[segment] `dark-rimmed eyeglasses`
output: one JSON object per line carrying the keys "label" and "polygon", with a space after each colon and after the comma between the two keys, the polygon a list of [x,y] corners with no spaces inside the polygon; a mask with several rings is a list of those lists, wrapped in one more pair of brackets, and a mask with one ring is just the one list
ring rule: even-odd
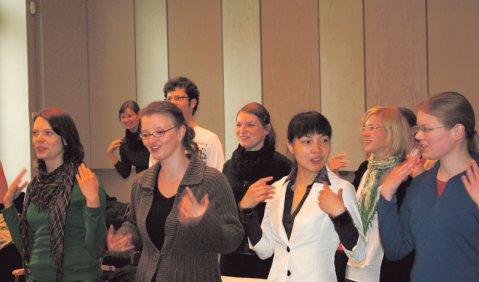
{"label": "dark-rimmed eyeglasses", "polygon": [[152,132],[141,132],[140,134],[140,138],[144,140],[151,139],[149,138],[154,137],[156,138],[164,136],[167,132],[177,127],[176,125],[168,129],[164,130],[156,130]]}
{"label": "dark-rimmed eyeglasses", "polygon": [[171,97],[167,97],[166,96],[165,101],[170,102],[179,102],[184,99],[189,99],[189,97],[187,96],[169,96]]}

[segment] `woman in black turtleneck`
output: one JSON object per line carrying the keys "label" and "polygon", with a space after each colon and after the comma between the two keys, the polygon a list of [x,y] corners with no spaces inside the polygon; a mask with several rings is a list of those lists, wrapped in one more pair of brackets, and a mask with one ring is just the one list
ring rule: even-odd
{"label": "woman in black turtleneck", "polygon": [[[108,148],[108,155],[119,174],[124,178],[126,178],[130,175],[132,166],[135,166],[137,174],[138,173],[148,168],[149,153],[139,136],[139,133],[141,129],[140,119],[138,115],[140,109],[137,103],[133,101],[126,101],[121,106],[119,110],[119,118],[126,128],[124,137],[113,141]],[[120,150],[120,160],[114,152],[114,151],[119,148]]]}
{"label": "woman in black turtleneck", "polygon": [[[242,199],[251,184],[262,178],[269,177],[273,178],[267,183],[271,184],[290,173],[291,167],[291,161],[283,155],[275,151],[275,133],[271,123],[270,115],[266,108],[260,104],[254,102],[246,105],[238,112],[236,119],[236,135],[239,143],[238,147],[233,153],[232,157],[224,164],[223,171],[231,186],[237,203]],[[220,262],[221,274],[228,276],[260,278],[267,278],[272,262],[272,258],[265,260],[259,259],[255,252],[249,249],[246,235],[239,247],[234,253],[226,255],[222,255]],[[255,208],[258,214],[260,223],[263,218],[265,203],[261,203]]]}

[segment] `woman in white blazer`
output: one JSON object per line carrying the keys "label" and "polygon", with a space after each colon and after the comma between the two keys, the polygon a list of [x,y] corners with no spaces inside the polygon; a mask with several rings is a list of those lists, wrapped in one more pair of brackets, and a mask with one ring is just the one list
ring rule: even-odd
{"label": "woman in white blazer", "polygon": [[[268,281],[336,281],[334,257],[338,244],[342,244],[348,257],[356,262],[365,258],[366,243],[361,232],[362,228],[354,187],[348,182],[340,178],[326,167],[331,148],[331,139],[332,129],[327,119],[318,112],[304,112],[293,117],[288,127],[288,150],[293,154],[295,162],[291,174],[271,185],[267,185],[268,178],[261,179],[251,186],[239,204],[240,216],[248,236],[250,246],[263,260],[274,255],[272,267],[268,277]],[[267,201],[264,217],[261,226],[253,209],[259,202]]]}

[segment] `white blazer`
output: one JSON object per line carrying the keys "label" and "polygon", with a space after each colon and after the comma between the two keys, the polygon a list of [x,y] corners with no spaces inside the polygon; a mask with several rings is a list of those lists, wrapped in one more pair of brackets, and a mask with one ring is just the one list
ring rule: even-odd
{"label": "white blazer", "polygon": [[[300,282],[311,281],[317,282],[321,281],[336,282],[336,278],[334,262],[334,255],[340,242],[339,237],[329,216],[319,208],[318,199],[319,191],[323,189],[323,185],[318,183],[313,184],[310,192],[301,209],[295,219],[290,239],[288,240],[282,221],[286,189],[288,184],[287,176],[273,184],[276,188],[275,197],[266,204],[265,213],[261,226],[263,234],[259,242],[254,246],[249,242],[250,248],[254,250],[262,260],[274,256],[273,262],[267,281],[296,281]],[[331,183],[330,189],[336,193],[339,189],[343,187],[343,201],[352,218],[355,225],[358,229],[360,235],[356,245],[351,252],[344,248],[347,255],[353,261],[363,261],[366,251],[366,243],[362,231],[362,225],[358,209],[355,190],[352,184],[338,177],[328,169],[328,176]]]}

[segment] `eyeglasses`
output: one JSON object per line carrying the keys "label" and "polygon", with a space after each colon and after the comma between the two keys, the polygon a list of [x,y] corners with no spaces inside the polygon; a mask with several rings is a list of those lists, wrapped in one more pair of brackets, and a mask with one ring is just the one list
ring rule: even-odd
{"label": "eyeglasses", "polygon": [[434,130],[435,129],[447,127],[445,126],[431,127],[431,128],[420,126],[415,126],[413,127],[416,133],[420,131],[422,131],[424,133],[428,133]]}
{"label": "eyeglasses", "polygon": [[384,128],[384,126],[367,125],[361,127],[361,132],[371,132],[379,128]]}
{"label": "eyeglasses", "polygon": [[150,133],[151,132],[141,132],[140,134],[140,138],[144,140],[151,139],[149,138],[154,137],[156,138],[164,136],[166,133],[167,132],[177,127],[176,125],[168,129],[164,130],[156,130]]}
{"label": "eyeglasses", "polygon": [[189,97],[187,96],[169,96],[171,97],[167,97],[166,96],[165,101],[171,102],[175,101],[173,102],[179,102],[184,99],[189,99]]}

